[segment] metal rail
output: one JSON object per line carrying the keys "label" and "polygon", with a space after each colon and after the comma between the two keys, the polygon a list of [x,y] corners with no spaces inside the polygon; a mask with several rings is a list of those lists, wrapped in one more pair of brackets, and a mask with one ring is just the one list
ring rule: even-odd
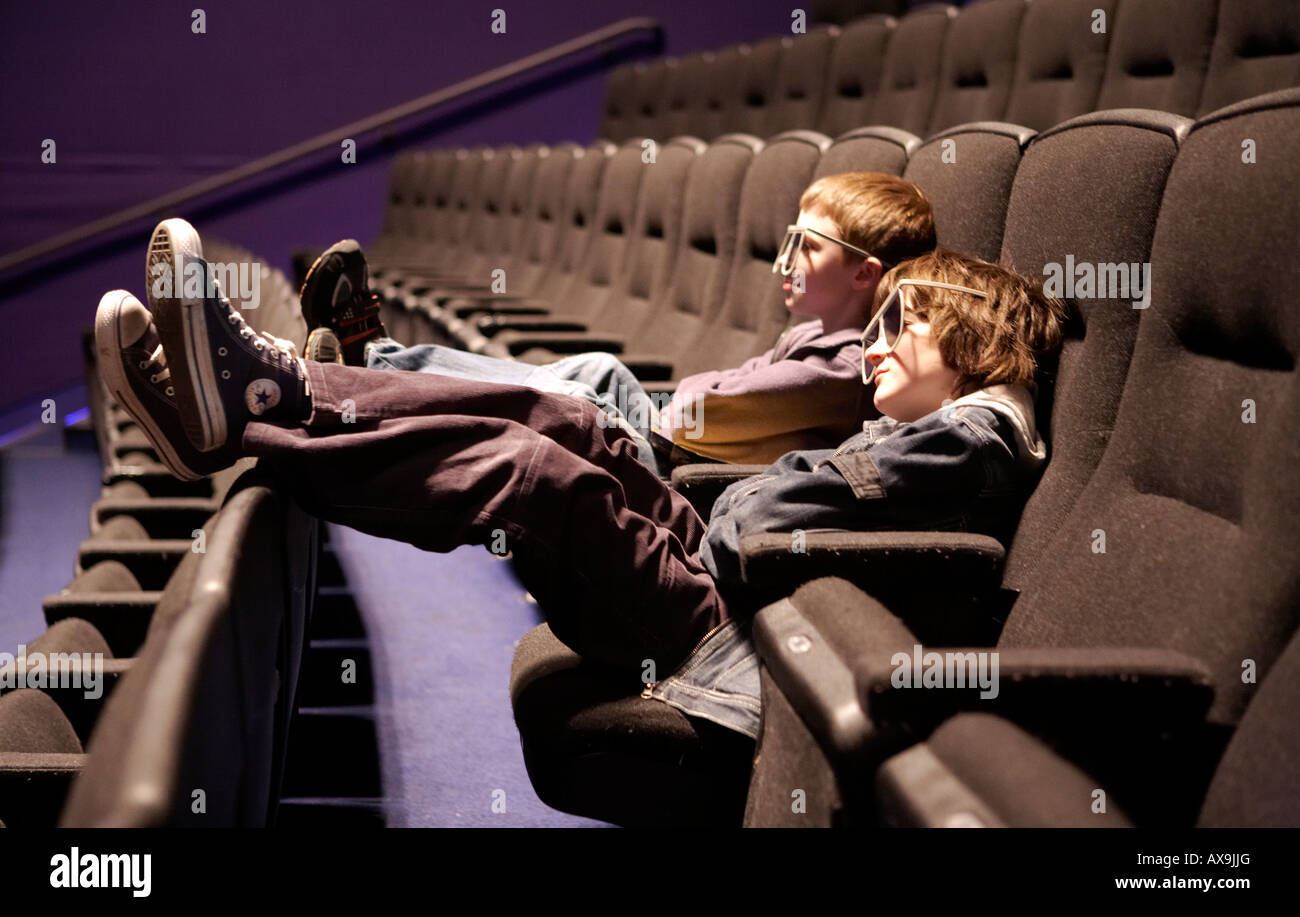
{"label": "metal rail", "polygon": [[0,258],[0,275],[4,275],[23,265],[140,219],[175,209],[180,204],[208,195],[322,150],[397,123],[485,88],[598,46],[611,44],[638,33],[648,33],[648,37],[634,42],[633,46],[644,42],[657,51],[662,47],[662,27],[657,20],[646,16],[625,19],[481,74],[280,150],[245,164],[105,216],[16,251]]}

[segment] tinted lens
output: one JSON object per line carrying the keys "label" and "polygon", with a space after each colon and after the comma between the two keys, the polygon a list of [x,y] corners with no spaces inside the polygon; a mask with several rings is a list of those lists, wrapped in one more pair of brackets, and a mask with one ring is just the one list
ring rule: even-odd
{"label": "tinted lens", "polygon": [[795,268],[798,256],[802,243],[803,233],[796,230],[788,230],[777,257],[776,266],[784,276],[791,274]]}
{"label": "tinted lens", "polygon": [[863,350],[870,349],[883,334],[886,347],[892,350],[898,340],[901,331],[903,316],[901,289],[896,289],[885,302],[864,332],[863,339]]}

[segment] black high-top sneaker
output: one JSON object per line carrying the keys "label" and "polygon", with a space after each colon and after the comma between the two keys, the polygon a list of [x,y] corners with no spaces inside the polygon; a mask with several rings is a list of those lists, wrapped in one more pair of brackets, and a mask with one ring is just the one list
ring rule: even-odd
{"label": "black high-top sneaker", "polygon": [[310,331],[322,327],[331,329],[339,341],[344,363],[355,366],[365,366],[364,348],[367,342],[386,335],[380,316],[378,296],[369,289],[367,263],[359,245],[355,240],[347,239],[332,245],[316,259],[306,276],[300,295],[301,311]]}
{"label": "black high-top sneaker", "polygon": [[191,445],[183,429],[175,398],[175,391],[159,336],[150,314],[136,297],[123,289],[103,294],[97,310],[95,329],[98,368],[108,390],[144,431],[160,458],[172,473],[183,480],[196,480],[232,464],[235,458],[224,460],[219,453],[201,453]]}
{"label": "black high-top sneaker", "polygon": [[[311,414],[305,371],[292,342],[255,332],[229,304],[202,255],[197,233],[185,220],[167,219],[158,225],[151,240],[148,259],[151,309],[169,365],[178,409],[190,442],[203,453],[219,449],[237,458],[244,427],[249,421],[293,422],[305,419]],[[158,266],[171,263],[170,271]]]}

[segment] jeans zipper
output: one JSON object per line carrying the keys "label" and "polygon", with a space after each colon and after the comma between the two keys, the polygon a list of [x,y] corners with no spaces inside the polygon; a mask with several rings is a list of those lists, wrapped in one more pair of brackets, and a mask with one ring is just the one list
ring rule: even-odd
{"label": "jeans zipper", "polygon": [[[731,623],[730,619],[713,627],[696,645],[683,661],[690,658],[710,639],[721,629]],[[640,697],[649,699],[653,697],[652,693],[653,689],[658,683],[656,682],[645,682]]]}

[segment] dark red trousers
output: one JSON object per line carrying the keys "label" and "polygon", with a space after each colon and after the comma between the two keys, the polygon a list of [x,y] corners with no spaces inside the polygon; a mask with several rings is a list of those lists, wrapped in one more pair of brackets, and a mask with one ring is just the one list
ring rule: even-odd
{"label": "dark red trousers", "polygon": [[619,430],[597,424],[598,409],[584,400],[520,387],[468,381],[424,373],[373,370],[307,362],[314,413],[301,427],[249,423],[243,438],[243,451],[275,469],[303,507],[322,519],[441,553],[463,544],[503,545],[513,552],[520,575],[544,611],[554,633],[583,657],[639,668],[650,658],[659,672],[671,672],[711,629],[728,619],[724,601],[697,556],[705,525],[686,501],[637,461],[635,443]]}

